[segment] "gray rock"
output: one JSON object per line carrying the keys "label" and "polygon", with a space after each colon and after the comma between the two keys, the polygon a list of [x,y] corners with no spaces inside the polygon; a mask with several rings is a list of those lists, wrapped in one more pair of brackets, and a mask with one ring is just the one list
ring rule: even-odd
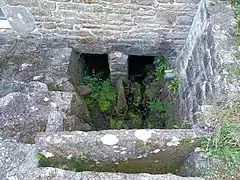
{"label": "gray rock", "polygon": [[20,172],[24,172],[26,173],[37,167],[38,163],[36,158],[34,156],[36,152],[36,148],[35,145],[22,144],[13,142],[9,140],[4,140],[0,138],[0,179],[3,180],[7,180],[16,179],[16,174],[11,174],[12,170],[18,173]]}
{"label": "gray rock", "polygon": [[45,83],[42,83],[38,81],[32,81],[28,83],[27,83],[25,88],[21,91],[19,92],[37,92],[48,91],[48,87],[47,86]]}
{"label": "gray rock", "polygon": [[209,172],[208,166],[209,168],[211,163],[212,165],[211,159],[205,157],[205,153],[202,151],[198,151],[190,154],[188,156],[184,162],[183,165],[180,170],[180,174],[183,176],[194,177],[203,177],[207,176],[210,171]]}
{"label": "gray rock", "polygon": [[38,81],[34,81],[26,82],[14,80],[12,79],[13,80],[6,78],[2,78],[4,79],[0,80],[0,97],[2,97],[8,94],[8,93],[17,92],[35,92],[48,91],[48,86],[44,83],[42,83]]}
{"label": "gray rock", "polygon": [[68,80],[68,68],[70,61],[71,49],[67,48],[63,48],[61,49],[51,49],[43,50],[32,55],[9,56],[8,58],[3,58],[3,71],[1,75],[0,83],[3,85],[0,88],[0,97],[12,92],[25,92],[28,90],[32,91],[34,90],[39,91],[43,88],[44,92],[46,87],[42,88],[43,84],[35,86],[37,84],[36,82],[33,88],[29,87],[34,84],[32,81],[37,81],[43,83],[45,83],[50,91],[73,91],[74,88]]}
{"label": "gray rock", "polygon": [[116,84],[118,79],[123,79],[123,80],[128,77],[128,55],[125,54],[121,52],[116,51],[118,52],[113,52],[109,54],[108,59],[109,57],[109,67],[111,75],[111,81],[114,86]]}
{"label": "gray rock", "polygon": [[8,20],[13,29],[13,30],[17,31],[21,33],[27,33],[31,32],[35,29],[36,25],[35,22],[34,17],[31,12],[27,9],[23,7],[11,7],[7,6],[2,8],[4,13],[8,18]]}
{"label": "gray rock", "polygon": [[104,113],[100,111],[101,110],[97,107],[94,107],[89,110],[90,114],[90,119],[93,125],[93,129],[96,130],[103,130],[108,128],[108,125],[107,118],[106,118]]}
{"label": "gray rock", "polygon": [[83,85],[78,87],[77,88],[77,93],[78,91],[79,95],[84,95],[82,96],[90,94],[92,92],[91,88],[87,87],[89,86]]}
{"label": "gray rock", "polygon": [[18,141],[31,143],[34,142],[34,137],[38,132],[49,131],[63,131],[63,121],[69,116],[74,115],[72,109],[71,109],[73,104],[72,100],[75,95],[70,92],[48,92],[41,92],[19,93],[11,93],[5,96],[0,99],[0,135],[6,137],[12,138]]}
{"label": "gray rock", "polygon": [[82,119],[76,116],[77,115],[71,115],[73,116],[69,116],[67,119],[67,120],[64,121],[64,131],[90,131],[94,129],[89,125],[89,124],[84,121],[87,119]]}
{"label": "gray rock", "polygon": [[[65,171],[60,169],[50,168],[43,168],[39,169],[35,169],[31,171],[33,172],[26,172],[25,174],[21,173],[22,174],[16,174],[11,177],[17,178],[20,180],[30,180],[28,179],[35,180],[43,180],[47,179],[56,180],[62,179],[63,180],[67,179],[76,180],[96,180],[94,179],[101,180],[137,180],[135,179],[144,180],[195,180],[203,180],[202,178],[192,177],[182,177],[170,174],[162,175],[153,175],[144,173],[134,174],[115,173],[99,172],[78,172],[78,173],[70,171]],[[9,179],[5,179],[7,180],[11,180],[10,177]]]}
{"label": "gray rock", "polygon": [[127,99],[126,101],[125,91],[122,79],[121,78],[117,80],[116,90],[117,92],[117,112],[121,114],[124,114],[127,110]]}

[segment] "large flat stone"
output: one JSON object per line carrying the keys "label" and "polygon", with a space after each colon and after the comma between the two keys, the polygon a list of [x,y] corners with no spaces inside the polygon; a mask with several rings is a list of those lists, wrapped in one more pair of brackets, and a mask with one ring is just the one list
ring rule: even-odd
{"label": "large flat stone", "polygon": [[[105,171],[112,171],[111,167],[118,172],[126,172],[130,173],[137,172],[152,172],[153,170],[164,172],[173,171],[178,168],[185,157],[188,153],[192,152],[197,145],[202,137],[202,135],[198,134],[193,130],[113,130],[108,130],[104,131],[100,131],[84,132],[80,131],[72,132],[44,133],[38,136],[36,140],[38,151],[48,158],[48,162],[53,162],[58,167],[64,167],[64,161],[73,158],[77,158],[81,161],[89,163],[86,167],[79,168],[84,171],[88,170]],[[143,169],[139,169],[138,164],[144,164]]]}
{"label": "large flat stone", "polygon": [[38,163],[36,158],[34,156],[36,152],[36,148],[35,145],[23,144],[13,142],[8,140],[4,140],[0,138],[0,179],[3,180],[7,180],[16,179],[15,173],[10,174],[13,171],[18,173],[19,171],[26,172],[32,171],[32,169],[37,167]]}
{"label": "large flat stone", "polygon": [[57,180],[61,179],[63,180],[67,179],[76,180],[90,180],[94,179],[101,180],[137,180],[135,179],[144,180],[202,180],[201,178],[187,177],[180,177],[172,174],[154,175],[144,173],[134,174],[115,173],[99,172],[89,172],[91,171],[79,172],[78,173],[71,171],[67,171],[60,169],[50,168],[52,167],[46,168],[39,168],[36,156],[36,149],[35,145],[30,145],[18,143],[13,142],[8,140],[4,140],[0,138],[0,180],[47,180],[45,179]]}
{"label": "large flat stone", "polygon": [[[71,50],[70,48],[62,48],[60,49],[41,49],[41,51],[31,55],[27,54],[23,55],[11,55],[11,54],[7,57],[3,57],[0,59],[2,62],[0,67],[1,73],[1,77],[0,84],[3,84],[0,87],[0,97],[12,92],[24,92],[26,87],[29,82],[33,81],[37,81],[43,83],[45,83],[50,91],[72,91],[73,87],[68,80],[68,67],[70,62]],[[16,48],[12,51],[18,51]],[[18,47],[18,45],[15,46]]]}
{"label": "large flat stone", "polygon": [[80,112],[78,112],[78,108],[81,107],[81,102],[72,101],[77,98],[74,93],[68,92],[59,92],[45,91],[47,92],[12,93],[0,98],[0,135],[7,138],[12,138],[18,141],[25,142],[34,142],[34,138],[38,132],[51,131],[63,131],[64,121],[68,121],[66,120],[73,115],[79,117]]}

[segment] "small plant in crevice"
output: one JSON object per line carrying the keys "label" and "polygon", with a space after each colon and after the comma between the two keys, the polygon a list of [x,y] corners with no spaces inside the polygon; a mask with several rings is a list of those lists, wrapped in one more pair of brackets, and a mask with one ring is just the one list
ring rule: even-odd
{"label": "small plant in crevice", "polygon": [[240,0],[228,0],[229,3],[235,7],[236,13],[237,25],[237,29],[236,33],[237,37],[237,44],[239,47],[240,43]]}
{"label": "small plant in crevice", "polygon": [[174,77],[172,81],[171,79],[169,86],[168,84],[168,89],[176,96],[178,92],[179,85],[179,81],[176,74],[174,74]]}
{"label": "small plant in crevice", "polygon": [[165,71],[168,65],[167,62],[167,58],[166,60],[165,56],[161,57],[157,56],[159,57],[155,57],[154,61],[155,69],[156,80],[163,80],[164,76],[164,69]]}
{"label": "small plant in crevice", "polygon": [[174,127],[172,128],[179,129],[188,129],[188,124],[186,120],[183,121],[183,122],[177,125],[176,124],[172,126]]}

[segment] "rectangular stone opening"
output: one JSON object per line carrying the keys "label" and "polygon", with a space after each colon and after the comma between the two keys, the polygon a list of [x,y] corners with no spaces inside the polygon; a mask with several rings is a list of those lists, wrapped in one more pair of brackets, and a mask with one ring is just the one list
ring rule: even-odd
{"label": "rectangular stone opening", "polygon": [[154,65],[154,56],[142,56],[130,55],[128,59],[128,63],[129,75],[130,78],[135,79],[133,80],[139,83],[143,83],[142,82],[146,77],[148,72],[152,70],[154,70],[155,66]]}
{"label": "rectangular stone opening", "polygon": [[[176,121],[175,114],[177,106],[168,96],[166,88],[169,84],[168,80],[164,79],[164,71],[167,67],[167,59],[163,56],[148,56],[124,55],[120,53],[100,54],[94,54],[74,52],[72,58],[69,69],[71,78],[74,83],[77,90],[78,94],[83,95],[84,101],[86,105],[84,112],[87,112],[88,116],[84,120],[84,122],[91,126],[91,130],[122,129],[171,129],[180,123]],[[162,79],[157,79],[156,70],[161,64],[162,68],[160,74]],[[119,74],[114,88],[111,83],[112,76],[117,77]],[[127,79],[124,73],[120,71],[125,68],[128,72]],[[121,67],[114,67],[115,63],[120,63]],[[89,128],[85,130],[83,127],[82,131],[88,131]]]}
{"label": "rectangular stone opening", "polygon": [[85,54],[81,54],[81,58],[83,59],[85,63],[83,69],[86,76],[95,76],[103,80],[105,80],[109,78],[110,71],[109,67],[108,58],[108,54],[93,54],[83,53]]}

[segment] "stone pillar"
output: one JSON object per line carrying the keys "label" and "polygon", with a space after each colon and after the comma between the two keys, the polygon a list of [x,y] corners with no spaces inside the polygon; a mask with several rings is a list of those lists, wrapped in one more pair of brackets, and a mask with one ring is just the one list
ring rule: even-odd
{"label": "stone pillar", "polygon": [[125,54],[121,52],[113,52],[109,54],[108,58],[110,71],[111,79],[111,83],[114,85],[116,85],[116,83],[119,78],[122,78],[126,80],[127,77],[128,79],[128,55]]}

